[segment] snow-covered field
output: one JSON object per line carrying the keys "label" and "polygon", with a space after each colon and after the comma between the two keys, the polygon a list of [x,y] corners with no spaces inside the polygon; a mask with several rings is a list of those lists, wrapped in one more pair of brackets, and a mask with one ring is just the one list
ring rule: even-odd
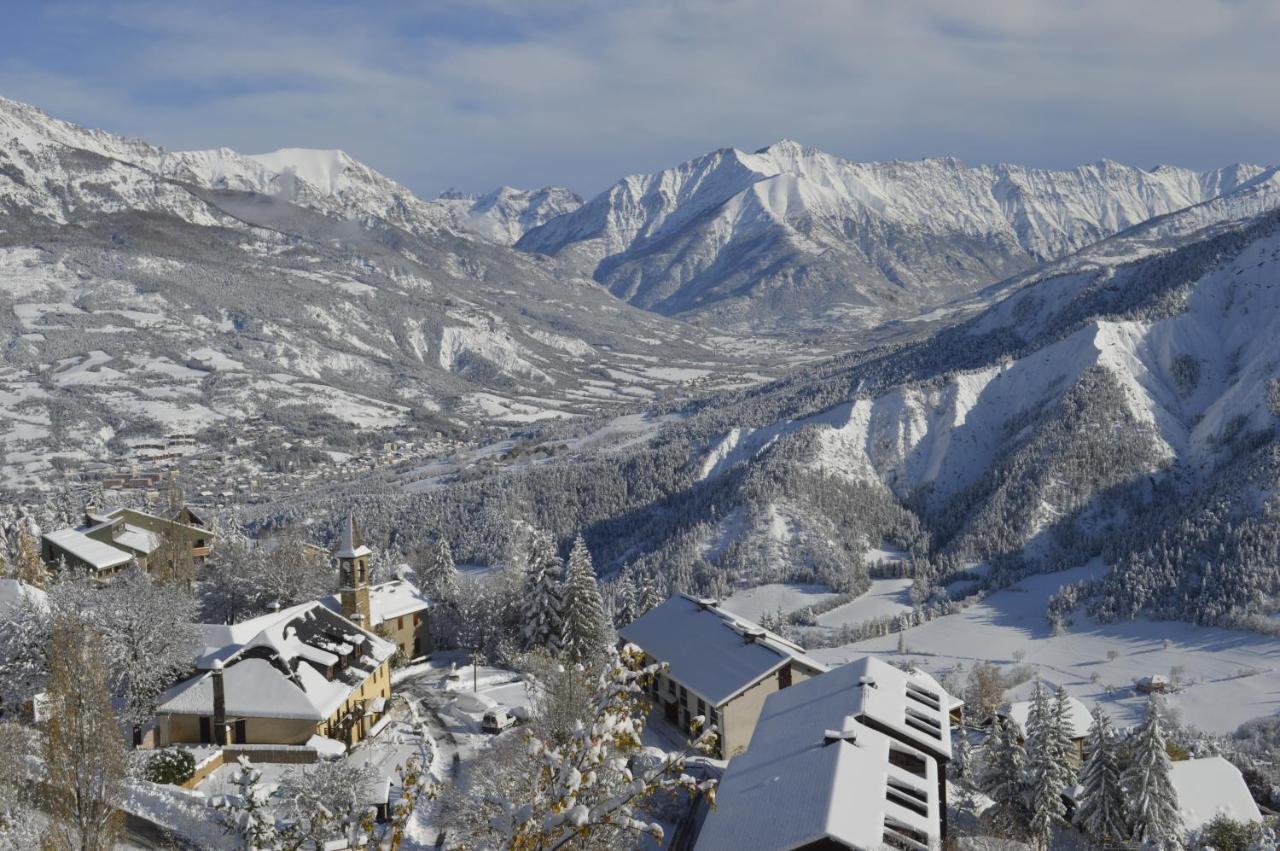
{"label": "snow-covered field", "polygon": [[780,609],[786,614],[837,596],[825,586],[812,584],[771,583],[740,591],[721,602],[722,608],[749,620],[757,622],[766,614],[774,614]]}
{"label": "snow-covered field", "polygon": [[836,628],[860,623],[882,617],[897,615],[912,608],[909,592],[913,580],[907,578],[873,579],[870,590],[860,597],[821,615],[817,619],[819,626],[825,628]]}
{"label": "snow-covered field", "polygon": [[[1280,640],[1255,634],[1174,622],[1130,621],[1100,625],[1080,612],[1062,635],[1053,636],[1044,614],[1049,596],[1064,584],[1102,573],[1106,567],[1095,561],[1086,566],[1052,574],[1033,576],[958,613],[909,629],[905,637],[909,658],[938,675],[961,663],[969,670],[978,659],[1013,665],[1020,659],[1035,667],[1046,681],[1063,687],[1089,705],[1102,701],[1121,726],[1138,722],[1146,699],[1132,689],[1135,680],[1151,674],[1169,675],[1172,668],[1180,667],[1183,687],[1167,699],[1186,723],[1209,732],[1228,733],[1247,720],[1280,712]],[[813,656],[830,663],[841,663],[869,652],[889,656],[896,655],[897,634],[836,648],[815,650]],[[1117,651],[1116,659],[1108,659],[1108,651]]]}

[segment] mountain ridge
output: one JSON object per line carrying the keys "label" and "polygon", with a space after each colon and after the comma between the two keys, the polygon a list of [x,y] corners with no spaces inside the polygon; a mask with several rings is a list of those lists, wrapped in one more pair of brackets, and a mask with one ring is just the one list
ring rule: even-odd
{"label": "mountain ridge", "polygon": [[920,312],[1048,260],[1055,259],[1143,221],[1236,191],[1265,170],[1240,163],[1204,172],[1162,165],[1150,172],[1105,160],[1068,170],[1045,170],[1007,164],[971,167],[954,158],[859,163],[839,158],[790,139],[749,153],[726,147],[654,174],[629,176],[572,211],[526,233],[517,248],[560,257],[634,304],[669,315],[767,330],[794,327],[789,307],[817,326],[849,322],[864,326]]}

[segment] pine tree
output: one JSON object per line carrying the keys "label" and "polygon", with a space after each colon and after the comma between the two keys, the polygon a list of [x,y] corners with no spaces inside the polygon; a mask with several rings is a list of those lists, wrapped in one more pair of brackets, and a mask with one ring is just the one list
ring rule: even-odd
{"label": "pine tree", "polygon": [[1028,827],[1029,815],[1025,801],[1025,788],[1023,782],[1024,765],[1026,757],[1016,729],[1010,721],[997,717],[994,733],[988,737],[981,781],[982,788],[995,802],[987,811],[986,815],[995,831],[1013,838],[1024,835]]}
{"label": "pine tree", "polygon": [[616,627],[621,628],[629,624],[638,617],[639,601],[638,589],[629,565],[623,567],[614,583],[614,623]]}
{"label": "pine tree", "polygon": [[46,777],[51,824],[45,839],[47,846],[63,851],[109,851],[120,835],[121,817],[116,805],[120,799],[125,775],[125,749],[118,722],[112,710],[101,641],[85,623],[69,616],[60,616],[54,626],[50,645],[48,697],[53,708],[48,722],[45,746]]}
{"label": "pine tree", "polygon": [[1026,769],[1031,811],[1030,828],[1031,837],[1038,847],[1047,848],[1052,838],[1053,827],[1064,820],[1066,811],[1062,795],[1068,786],[1067,755],[1060,742],[1058,714],[1055,704],[1050,701],[1041,683],[1037,680],[1027,721],[1026,740]]}
{"label": "pine tree", "polygon": [[456,598],[458,589],[458,576],[456,566],[448,540],[444,536],[439,536],[429,551],[423,565],[420,580],[420,589],[435,601],[452,600]]}
{"label": "pine tree", "polygon": [[1170,763],[1158,708],[1153,700],[1148,703],[1146,716],[1133,741],[1131,762],[1122,775],[1122,784],[1128,796],[1129,812],[1133,838],[1150,844],[1159,849],[1179,848],[1183,828],[1176,791],[1170,781]]}
{"label": "pine tree", "polygon": [[550,536],[537,530],[531,537],[526,564],[521,615],[524,644],[526,648],[545,647],[557,653],[563,630],[562,603],[560,581],[563,570],[560,558],[556,555]]}
{"label": "pine tree", "polygon": [[1082,829],[1096,844],[1124,838],[1128,833],[1125,815],[1125,798],[1121,780],[1114,732],[1109,718],[1100,706],[1095,706],[1087,743],[1089,755],[1082,773],[1083,786],[1077,820]]}
{"label": "pine tree", "polygon": [[638,615],[646,613],[662,603],[664,599],[653,576],[651,575],[646,575],[641,585]]}
{"label": "pine tree", "polygon": [[563,619],[562,648],[576,662],[598,657],[609,644],[609,627],[590,554],[581,536],[577,536],[568,561],[563,591]]}

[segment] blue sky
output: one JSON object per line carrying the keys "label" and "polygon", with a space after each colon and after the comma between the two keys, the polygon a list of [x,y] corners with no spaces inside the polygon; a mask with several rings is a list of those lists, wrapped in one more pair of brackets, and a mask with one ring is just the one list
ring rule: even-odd
{"label": "blue sky", "polygon": [[230,147],[250,153],[292,146],[341,148],[428,197],[450,187],[479,192],[503,183],[518,186],[566,185],[588,196],[625,174],[656,170],[722,146],[756,149],[786,136],[856,160],[956,156],[969,162],[1012,161],[1057,168],[1107,157],[1145,167],[1164,162],[1205,168],[1237,161],[1280,162],[1280,3],[1191,0],[995,0],[972,4],[954,0],[593,0],[478,0],[474,2],[40,3],[2,0],[0,12],[0,94],[38,105],[59,117],[177,148]]}

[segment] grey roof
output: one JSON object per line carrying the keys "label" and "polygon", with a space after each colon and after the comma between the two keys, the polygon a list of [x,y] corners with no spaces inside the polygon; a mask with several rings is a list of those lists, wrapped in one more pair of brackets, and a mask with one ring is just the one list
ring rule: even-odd
{"label": "grey roof", "polygon": [[[938,761],[928,749],[917,748],[880,728],[892,726],[909,698],[886,700],[885,696],[902,693],[908,675],[877,660],[865,659],[844,666],[768,696],[747,752],[733,759],[717,790],[717,809],[708,816],[697,841],[697,851],[771,851],[795,848],[826,837],[855,849],[883,848],[886,831],[902,826],[936,842],[940,831],[940,803],[937,799]],[[904,751],[919,758],[924,767],[924,778],[889,762],[890,750]],[[901,795],[903,788],[915,791],[911,798]],[[859,684],[873,678],[876,686]]]}
{"label": "grey roof", "polygon": [[675,595],[618,631],[623,639],[638,646],[655,659],[669,664],[667,675],[715,706],[719,706],[793,659],[816,671],[824,671],[826,666],[806,655],[801,647],[754,624],[722,610],[713,604],[684,595]]}

